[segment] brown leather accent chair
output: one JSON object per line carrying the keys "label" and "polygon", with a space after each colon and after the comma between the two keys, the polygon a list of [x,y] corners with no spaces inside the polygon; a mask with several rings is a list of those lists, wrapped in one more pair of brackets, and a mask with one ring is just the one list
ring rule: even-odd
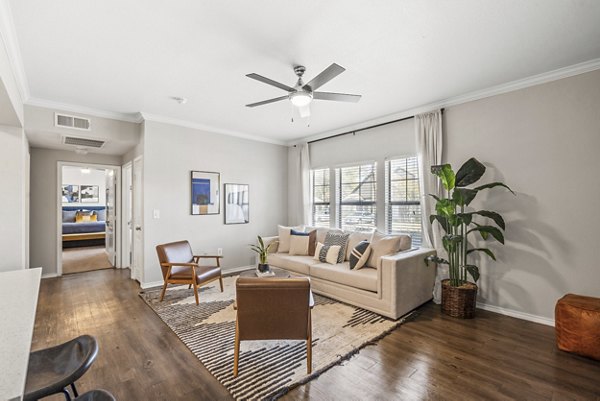
{"label": "brown leather accent chair", "polygon": [[[220,282],[221,292],[223,292],[223,284],[220,263],[221,256],[207,255],[193,255],[191,247],[188,241],[179,241],[170,243],[158,245],[156,247],[164,281],[163,288],[161,294],[160,301],[163,301],[168,284],[189,284],[189,288],[194,287],[194,292],[196,304],[199,305],[198,286],[205,284],[218,279]],[[213,266],[200,265],[199,261],[206,258],[214,258],[217,264]]]}
{"label": "brown leather accent chair", "polygon": [[247,340],[306,340],[307,362],[307,373],[311,374],[312,356],[312,347],[311,310],[314,304],[310,288],[310,282],[308,278],[288,278],[284,279],[268,278],[239,277],[236,283],[236,306],[237,312],[234,351],[234,366],[233,375],[237,378],[238,370],[240,341]]}

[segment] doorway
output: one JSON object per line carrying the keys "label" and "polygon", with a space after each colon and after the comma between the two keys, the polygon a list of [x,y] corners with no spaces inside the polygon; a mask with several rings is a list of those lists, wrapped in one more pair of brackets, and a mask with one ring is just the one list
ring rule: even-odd
{"label": "doorway", "polygon": [[121,267],[117,235],[120,224],[117,218],[117,212],[120,208],[120,166],[59,162],[58,170],[59,184],[58,192],[59,196],[57,264],[58,275],[78,273],[110,268]]}

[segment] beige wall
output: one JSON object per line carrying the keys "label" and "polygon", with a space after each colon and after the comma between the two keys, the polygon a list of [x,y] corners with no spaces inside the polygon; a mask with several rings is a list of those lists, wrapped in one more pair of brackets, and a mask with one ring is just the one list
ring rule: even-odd
{"label": "beige wall", "polygon": [[[223,248],[224,257],[223,264],[224,270],[254,264],[254,256],[247,244],[255,242],[257,234],[275,236],[277,224],[287,221],[287,147],[263,143],[150,121],[146,121],[144,135],[144,164],[144,283],[160,282],[162,278],[155,250],[157,244],[185,239],[189,240],[196,253],[215,253],[218,248]],[[190,174],[191,170],[219,172],[221,176],[221,193],[224,183],[237,183],[250,184],[250,224],[224,225],[223,204],[219,215],[190,216]],[[153,210],[160,210],[160,219],[153,219]]]}
{"label": "beige wall", "polygon": [[57,256],[57,215],[59,208],[57,201],[57,189],[59,185],[57,175],[57,162],[59,161],[103,164],[121,166],[121,156],[112,156],[96,154],[79,155],[74,152],[55,150],[31,148],[31,156],[30,223],[30,267],[43,267],[43,275],[51,275],[57,272],[56,262]]}
{"label": "beige wall", "polygon": [[506,246],[493,245],[499,259],[497,263],[482,261],[482,270],[480,302],[495,306],[552,319],[554,305],[558,298],[568,292],[598,296],[600,287],[600,243],[598,229],[600,222],[598,207],[600,196],[600,156],[600,70],[449,108],[444,112],[445,138],[445,159],[457,167],[473,155],[489,167],[482,181],[501,180],[510,185],[517,194],[516,198],[501,189],[488,191],[474,206],[500,211],[507,219]]}

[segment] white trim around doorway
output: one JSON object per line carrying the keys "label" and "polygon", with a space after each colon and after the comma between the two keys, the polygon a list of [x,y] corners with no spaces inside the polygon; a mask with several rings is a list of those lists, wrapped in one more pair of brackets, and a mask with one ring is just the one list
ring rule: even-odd
{"label": "white trim around doorway", "polygon": [[115,199],[115,248],[116,258],[115,268],[121,268],[121,245],[120,241],[121,229],[121,166],[91,163],[70,162],[64,161],[57,161],[57,168],[56,197],[56,243],[56,258],[57,276],[62,276],[62,171],[64,166],[85,167],[89,167],[103,169],[111,169],[115,171],[117,181]]}

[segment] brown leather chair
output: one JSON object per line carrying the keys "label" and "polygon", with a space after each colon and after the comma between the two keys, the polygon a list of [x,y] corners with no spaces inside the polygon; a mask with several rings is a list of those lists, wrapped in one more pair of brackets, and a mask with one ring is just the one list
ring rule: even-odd
{"label": "brown leather chair", "polygon": [[[194,292],[196,304],[199,305],[198,286],[205,284],[218,279],[220,282],[221,292],[223,292],[223,284],[220,266],[220,258],[223,256],[205,255],[193,255],[191,247],[188,241],[180,241],[155,246],[162,271],[164,282],[163,288],[161,294],[160,301],[163,300],[168,284],[189,284],[189,288],[194,287]],[[216,261],[216,266],[207,266],[198,264],[201,258],[214,258]]]}
{"label": "brown leather chair", "polygon": [[311,374],[312,356],[312,347],[311,310],[314,304],[310,288],[310,282],[308,278],[288,278],[284,279],[266,278],[240,277],[236,283],[236,306],[237,312],[234,351],[234,377],[238,375],[239,352],[240,341],[247,340],[306,340],[307,358],[307,373]]}

